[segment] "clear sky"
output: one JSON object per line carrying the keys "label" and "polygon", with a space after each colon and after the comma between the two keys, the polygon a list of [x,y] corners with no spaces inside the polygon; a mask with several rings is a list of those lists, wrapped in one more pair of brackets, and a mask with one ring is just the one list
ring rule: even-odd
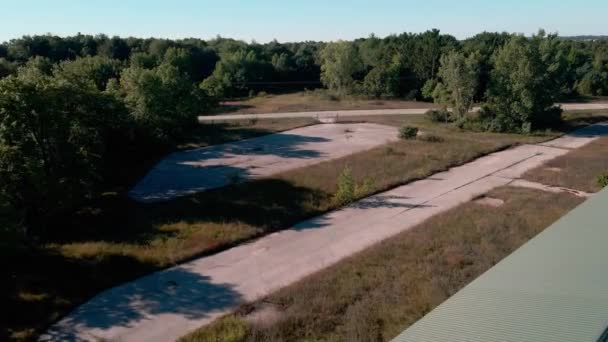
{"label": "clear sky", "polygon": [[78,33],[89,34],[104,33],[108,35],[175,38],[191,37],[210,38],[218,35],[250,41],[265,42],[274,39],[284,42],[289,41],[350,39],[369,36],[372,32],[379,36],[404,32],[421,32],[434,27],[462,39],[482,31],[505,31],[531,34],[541,28],[564,35],[608,34],[608,0],[376,0],[198,0],[1,0],[0,42],[25,35],[50,33],[64,36]]}

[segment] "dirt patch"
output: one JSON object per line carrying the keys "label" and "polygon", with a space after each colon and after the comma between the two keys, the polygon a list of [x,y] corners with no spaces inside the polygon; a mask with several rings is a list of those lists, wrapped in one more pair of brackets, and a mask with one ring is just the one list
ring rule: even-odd
{"label": "dirt patch", "polygon": [[482,197],[477,199],[474,202],[481,205],[492,207],[496,208],[501,206],[505,203],[502,199],[485,196]]}

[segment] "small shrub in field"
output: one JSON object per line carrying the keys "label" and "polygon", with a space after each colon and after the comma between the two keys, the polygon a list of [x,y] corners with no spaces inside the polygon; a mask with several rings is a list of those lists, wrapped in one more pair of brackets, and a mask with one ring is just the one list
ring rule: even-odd
{"label": "small shrub in field", "polygon": [[420,140],[433,143],[439,143],[444,141],[445,140],[441,137],[436,135],[428,134],[426,134],[419,137],[419,141]]}
{"label": "small shrub in field", "polygon": [[417,127],[409,126],[402,126],[399,130],[399,138],[407,140],[411,139],[415,139],[418,133],[418,129]]}
{"label": "small shrub in field", "polygon": [[333,198],[336,205],[345,205],[354,202],[355,200],[371,193],[374,188],[374,181],[370,178],[366,178],[360,183],[358,185],[354,178],[350,167],[346,166],[338,177],[338,183],[337,181],[338,188]]}
{"label": "small shrub in field", "polygon": [[604,188],[608,186],[608,172],[605,173],[597,177],[597,181],[598,185],[602,188]]}
{"label": "small shrub in field", "polygon": [[249,125],[252,126],[256,125],[258,123],[259,119],[256,117],[252,117],[254,118],[249,119]]}
{"label": "small shrub in field", "polygon": [[350,203],[355,200],[355,182],[350,167],[346,166],[341,173],[338,178],[338,183],[337,181],[338,188],[334,196],[334,200],[337,204],[342,205]]}
{"label": "small shrub in field", "polygon": [[453,122],[452,117],[449,111],[440,109],[438,110],[433,109],[431,110],[430,110],[425,113],[425,117],[431,122],[446,123]]}

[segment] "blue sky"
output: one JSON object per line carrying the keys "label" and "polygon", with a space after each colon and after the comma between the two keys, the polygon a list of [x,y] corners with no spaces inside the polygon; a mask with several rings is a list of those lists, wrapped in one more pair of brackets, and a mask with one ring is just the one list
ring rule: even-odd
{"label": "blue sky", "polygon": [[434,27],[462,39],[482,31],[505,31],[531,34],[541,28],[564,35],[593,34],[608,34],[606,19],[608,12],[608,0],[400,0],[281,0],[222,0],[216,1],[198,0],[102,0],[4,0],[1,6],[0,42],[28,34],[45,34],[72,35],[79,32],[89,34],[104,33],[108,35],[175,38],[190,37],[210,38],[218,35],[246,40],[268,41],[274,39],[282,41],[354,39],[374,33],[379,36],[404,32],[421,32]]}

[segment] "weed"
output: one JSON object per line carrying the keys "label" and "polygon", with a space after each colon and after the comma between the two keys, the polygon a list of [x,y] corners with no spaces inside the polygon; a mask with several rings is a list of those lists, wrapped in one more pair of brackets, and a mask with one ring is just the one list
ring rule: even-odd
{"label": "weed", "polygon": [[343,205],[353,202],[355,198],[355,182],[352,173],[351,168],[347,165],[338,177],[337,186],[338,187],[333,199],[336,204]]}
{"label": "weed", "polygon": [[608,172],[605,173],[597,177],[597,183],[599,187],[604,188],[608,186]]}
{"label": "weed", "polygon": [[409,126],[401,126],[399,130],[399,137],[400,139],[409,140],[415,139],[418,133],[418,129],[417,127]]}

